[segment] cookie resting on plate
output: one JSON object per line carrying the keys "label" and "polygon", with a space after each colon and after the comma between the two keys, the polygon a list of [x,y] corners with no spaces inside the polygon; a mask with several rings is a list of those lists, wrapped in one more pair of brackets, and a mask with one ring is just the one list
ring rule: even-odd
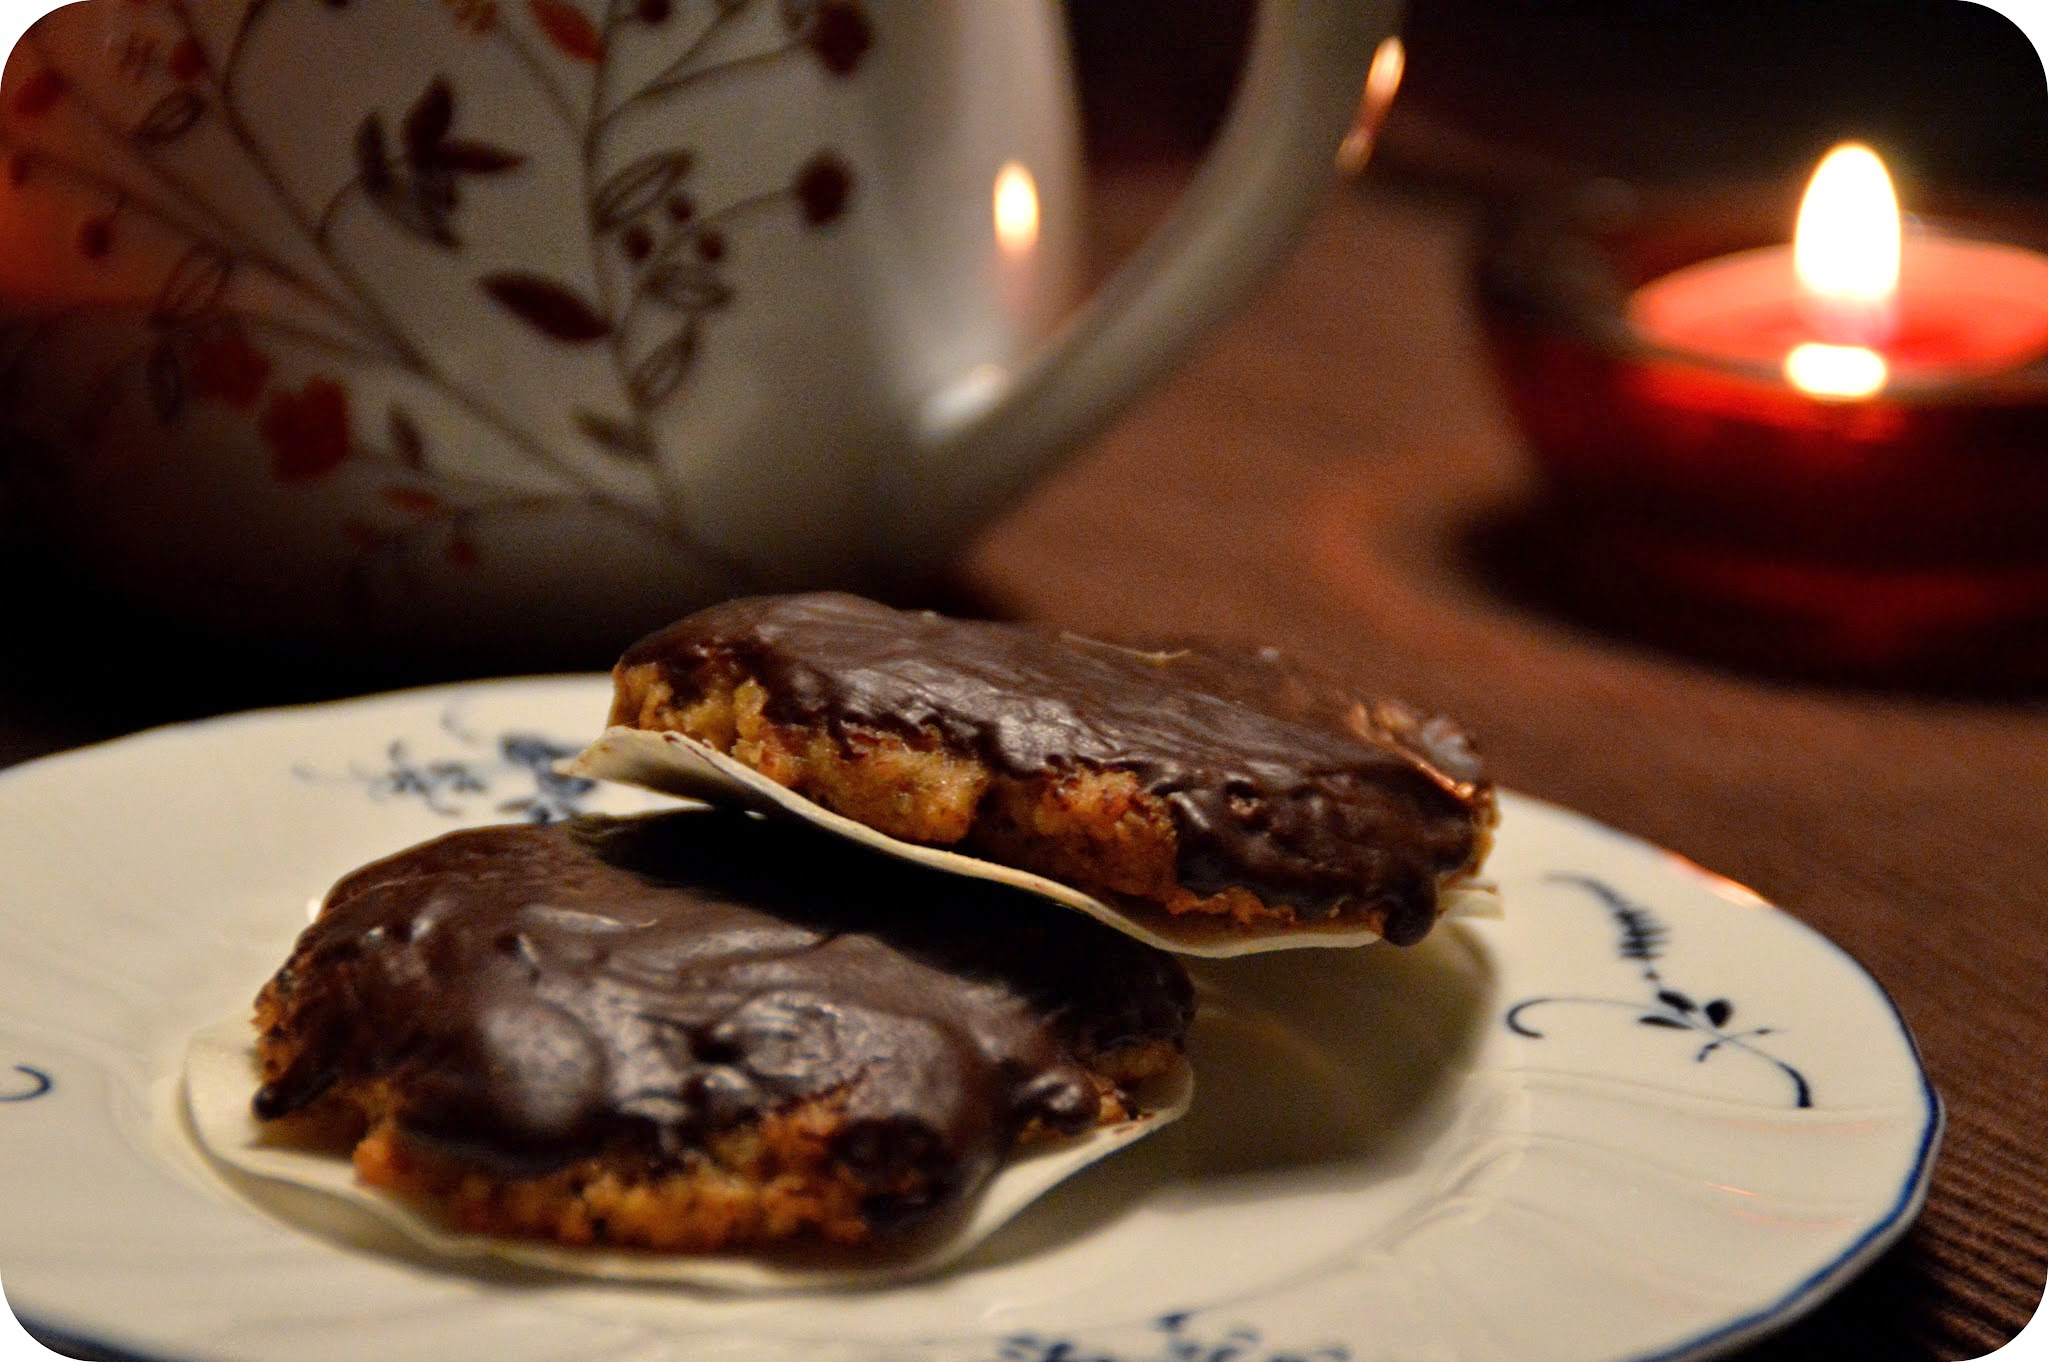
{"label": "cookie resting on plate", "polygon": [[[258,1000],[259,1117],[297,1139],[351,1146],[360,1179],[432,1207],[462,1230],[573,1243],[692,1253],[799,1242],[860,1245],[890,1242],[975,1193],[1011,1154],[1133,1116],[1134,1086],[1180,1067],[1194,1001],[1186,974],[1172,958],[1029,896],[903,865],[797,825],[721,811],[459,831],[360,869],[341,881]],[[1000,895],[1023,901],[963,913],[961,901]]]}
{"label": "cookie resting on plate", "polygon": [[896,840],[964,851],[1102,897],[1146,926],[1201,922],[1205,933],[1254,937],[1343,930],[1409,945],[1428,933],[1450,896],[1475,880],[1497,819],[1494,795],[1464,734],[1447,719],[1424,717],[1395,700],[1362,698],[1266,649],[1233,653],[1189,647],[1133,647],[1015,625],[964,621],[892,609],[846,594],[742,598],[697,613],[633,645],[615,667],[614,727],[687,735],[828,810]]}

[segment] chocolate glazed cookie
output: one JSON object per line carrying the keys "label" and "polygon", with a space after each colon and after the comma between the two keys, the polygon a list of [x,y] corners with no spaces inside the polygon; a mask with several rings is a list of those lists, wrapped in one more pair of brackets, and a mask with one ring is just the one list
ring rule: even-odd
{"label": "chocolate glazed cookie", "polygon": [[830,809],[904,841],[955,847],[1064,882],[1093,895],[1171,915],[1206,914],[1256,932],[1333,923],[1364,925],[1397,945],[1421,940],[1439,915],[1444,890],[1467,880],[1482,862],[1496,817],[1493,795],[1467,739],[1450,720],[1424,717],[1393,700],[1360,698],[1266,650],[1228,653],[1183,647],[1130,647],[1025,627],[899,612],[845,594],[739,599],[696,614],[634,645],[617,665],[613,725],[688,734]]}
{"label": "chocolate glazed cookie", "polygon": [[803,1239],[859,1244],[902,1234],[981,1186],[1014,1147],[1125,1117],[1130,1086],[1176,1065],[1194,1006],[1188,979],[1174,960],[1077,916],[1007,891],[907,867],[797,826],[713,811],[460,831],[361,869],[342,881],[259,999],[260,1118],[351,1141],[361,1178],[439,1206],[457,1226],[482,1232],[692,1252]]}

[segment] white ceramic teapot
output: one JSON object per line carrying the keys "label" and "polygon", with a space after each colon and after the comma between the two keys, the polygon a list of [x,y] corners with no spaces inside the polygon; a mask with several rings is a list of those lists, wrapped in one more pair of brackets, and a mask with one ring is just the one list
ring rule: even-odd
{"label": "white ceramic teapot", "polygon": [[1325,182],[1373,50],[1396,22],[1392,0],[1263,0],[1243,88],[1221,142],[1170,222],[1096,298],[1076,312],[1078,138],[1060,13],[1035,0],[89,0],[45,18],[15,48],[0,91],[0,449],[8,499],[131,595],[215,623],[392,649],[617,643],[701,603],[738,592],[827,584],[868,588],[920,575],[1169,366],[1281,256]]}

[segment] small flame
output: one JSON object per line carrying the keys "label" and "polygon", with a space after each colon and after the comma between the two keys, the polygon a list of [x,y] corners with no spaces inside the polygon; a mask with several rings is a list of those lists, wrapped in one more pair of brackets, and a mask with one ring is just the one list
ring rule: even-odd
{"label": "small flame", "polygon": [[1882,161],[1868,146],[1846,142],[1832,149],[1818,166],[1802,201],[1794,237],[1793,265],[1801,293],[1802,311],[1818,342],[1796,346],[1784,359],[1784,375],[1794,386],[1815,396],[1848,399],[1867,397],[1882,389],[1890,377],[1886,358],[1871,347],[1889,341],[1896,327],[1895,309],[1902,252],[1902,226],[1896,194]]}
{"label": "small flame", "polygon": [[1353,122],[1337,151],[1337,164],[1341,173],[1355,175],[1363,171],[1378,133],[1386,118],[1405,71],[1405,47],[1399,36],[1391,36],[1381,41],[1374,53]]}
{"label": "small flame", "polygon": [[1794,273],[1811,304],[1812,321],[1824,340],[1840,344],[1873,344],[1888,338],[1900,271],[1902,230],[1897,199],[1883,162],[1866,145],[1847,143],[1835,147],[1820,163],[1803,198],[1794,239]]}
{"label": "small flame", "polygon": [[993,205],[995,231],[998,245],[1006,255],[1021,256],[1029,253],[1036,245],[1040,228],[1039,200],[1034,178],[1029,170],[1019,162],[1011,161],[1001,167],[994,182]]}
{"label": "small flame", "polygon": [[1801,390],[1814,396],[1851,399],[1871,396],[1883,388],[1889,377],[1887,362],[1880,354],[1866,347],[1806,343],[1797,346],[1785,357],[1784,370],[1787,380]]}

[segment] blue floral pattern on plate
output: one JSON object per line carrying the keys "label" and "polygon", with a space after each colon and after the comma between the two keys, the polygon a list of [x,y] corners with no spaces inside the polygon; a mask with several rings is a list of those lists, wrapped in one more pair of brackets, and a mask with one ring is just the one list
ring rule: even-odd
{"label": "blue floral pattern on plate", "polygon": [[55,1086],[54,1080],[48,1073],[26,1064],[15,1064],[12,1073],[25,1082],[24,1086],[17,1087],[12,1085],[0,1090],[0,1103],[17,1103],[29,1101],[48,1095]]}
{"label": "blue floral pattern on plate", "polygon": [[374,801],[415,798],[434,813],[449,818],[467,817],[474,805],[465,797],[490,795],[502,778],[531,783],[531,790],[495,803],[492,811],[536,823],[556,821],[584,812],[582,803],[594,788],[593,780],[556,773],[554,763],[581,750],[582,745],[523,731],[510,731],[488,738],[471,730],[462,722],[458,707],[450,706],[442,714],[439,727],[469,750],[463,755],[419,758],[406,738],[393,738],[384,749],[381,769],[356,766],[340,777],[303,765],[294,767],[294,775],[309,781],[346,780],[362,785]]}
{"label": "blue floral pattern on plate", "polygon": [[1274,1348],[1266,1343],[1260,1330],[1240,1324],[1217,1335],[1204,1334],[1191,1326],[1194,1311],[1162,1315],[1154,1324],[1161,1336],[1152,1351],[1141,1354],[1117,1354],[1094,1350],[1069,1338],[1020,1333],[1004,1340],[991,1362],[1352,1362],[1351,1350],[1340,1344],[1329,1344],[1306,1350]]}
{"label": "blue floral pattern on plate", "polygon": [[1537,1007],[1575,1005],[1617,1008],[1636,1013],[1637,1024],[1663,1030],[1692,1031],[1708,1038],[1693,1056],[1699,1064],[1725,1049],[1776,1066],[1791,1082],[1796,1108],[1813,1107],[1812,1087],[1801,1071],[1753,1044],[1754,1038],[1775,1034],[1776,1027],[1760,1026],[1738,1031],[1727,1030],[1735,1005],[1725,996],[1702,1002],[1667,984],[1657,966],[1671,933],[1649,908],[1629,900],[1607,883],[1590,875],[1557,873],[1546,877],[1549,882],[1579,887],[1597,899],[1613,918],[1620,932],[1619,958],[1636,963],[1650,996],[1646,1003],[1631,999],[1576,996],[1544,996],[1521,1000],[1505,1012],[1505,1025],[1515,1034],[1537,1040],[1544,1036],[1525,1019]]}

